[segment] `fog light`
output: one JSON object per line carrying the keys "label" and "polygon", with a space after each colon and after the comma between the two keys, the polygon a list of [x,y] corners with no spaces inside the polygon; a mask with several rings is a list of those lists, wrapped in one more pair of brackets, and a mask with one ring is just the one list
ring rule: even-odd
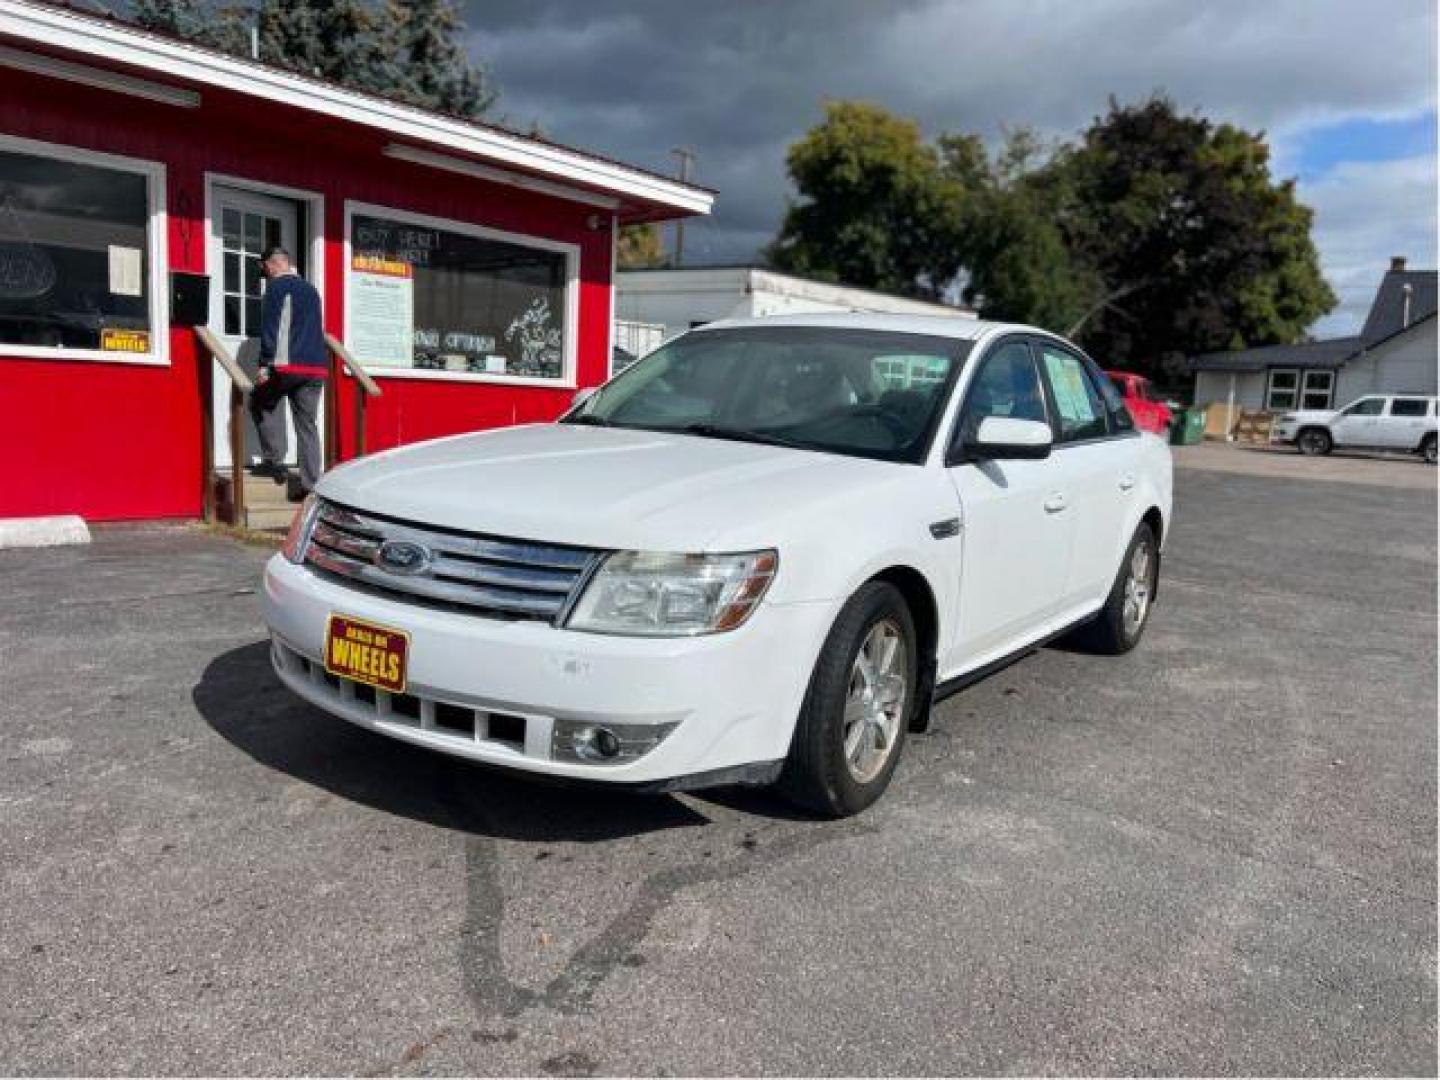
{"label": "fog light", "polygon": [[581,721],[555,720],[552,735],[552,759],[582,761],[590,764],[611,765],[636,760],[660,744],[677,725],[673,723],[643,724],[596,723]]}

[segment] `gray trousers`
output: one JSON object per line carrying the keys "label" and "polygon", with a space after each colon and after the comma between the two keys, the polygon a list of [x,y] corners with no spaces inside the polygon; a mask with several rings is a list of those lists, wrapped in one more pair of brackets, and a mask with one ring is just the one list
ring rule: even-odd
{"label": "gray trousers", "polygon": [[293,375],[278,371],[264,383],[256,386],[250,396],[249,408],[259,435],[262,457],[267,464],[283,465],[288,452],[288,441],[283,410],[279,406],[288,398],[297,438],[301,484],[307,493],[313,488],[320,475],[322,450],[317,419],[323,380]]}

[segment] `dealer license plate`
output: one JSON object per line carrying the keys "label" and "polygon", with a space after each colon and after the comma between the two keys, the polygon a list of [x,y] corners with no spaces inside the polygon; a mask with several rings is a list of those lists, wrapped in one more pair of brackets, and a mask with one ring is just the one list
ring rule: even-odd
{"label": "dealer license plate", "polygon": [[406,686],[408,653],[410,641],[409,633],[345,615],[331,614],[328,622],[325,652],[325,668],[329,673],[373,686],[391,693],[404,693]]}

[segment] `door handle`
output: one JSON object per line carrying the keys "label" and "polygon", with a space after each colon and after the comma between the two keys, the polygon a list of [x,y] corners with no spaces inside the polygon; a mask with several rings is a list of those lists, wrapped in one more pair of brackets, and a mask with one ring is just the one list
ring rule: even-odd
{"label": "door handle", "polygon": [[1124,474],[1119,481],[1119,487],[1122,492],[1128,492],[1134,488],[1136,481],[1133,474]]}
{"label": "door handle", "polygon": [[1065,496],[1060,493],[1055,493],[1046,499],[1043,505],[1044,509],[1047,513],[1054,514],[1059,513],[1065,510],[1068,504]]}

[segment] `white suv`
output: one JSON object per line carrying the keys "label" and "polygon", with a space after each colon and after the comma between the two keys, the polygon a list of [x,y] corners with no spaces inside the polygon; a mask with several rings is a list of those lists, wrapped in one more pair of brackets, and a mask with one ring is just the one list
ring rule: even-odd
{"label": "white suv", "polygon": [[1435,464],[1437,459],[1437,398],[1417,395],[1367,395],[1338,410],[1310,410],[1284,413],[1272,426],[1271,442],[1296,445],[1301,453],[1309,455],[1327,455],[1334,448],[1417,452],[1428,463]]}
{"label": "white suv", "polygon": [[1077,626],[1100,652],[1121,653],[1138,643],[1152,608],[1171,509],[1171,457],[1163,439],[1138,431],[1108,379],[1075,347],[1039,329],[966,320],[818,315],[715,323],[671,341],[577,403],[562,421],[453,437],[376,454],[324,475],[265,574],[263,607],[278,676],[301,697],[375,732],[469,759],[531,772],[663,790],[778,780],[797,801],[829,815],[856,813],[885,790],[907,732],[925,727],[932,701]]}

